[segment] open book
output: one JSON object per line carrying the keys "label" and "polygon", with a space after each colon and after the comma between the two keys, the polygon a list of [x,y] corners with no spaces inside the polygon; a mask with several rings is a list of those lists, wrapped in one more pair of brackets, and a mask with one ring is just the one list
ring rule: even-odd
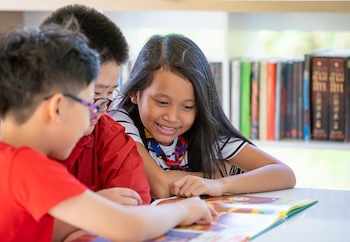
{"label": "open book", "polygon": [[[177,227],[162,236],[150,241],[173,241],[182,242],[225,241],[248,241],[253,239],[276,226],[295,214],[318,202],[315,200],[285,198],[267,197],[262,197],[246,195],[229,195],[217,197],[201,197],[218,212],[218,216],[213,218],[213,222],[209,225],[198,225],[196,224],[184,227]],[[184,198],[173,197],[169,198],[155,200],[151,205],[158,205],[176,201]]]}

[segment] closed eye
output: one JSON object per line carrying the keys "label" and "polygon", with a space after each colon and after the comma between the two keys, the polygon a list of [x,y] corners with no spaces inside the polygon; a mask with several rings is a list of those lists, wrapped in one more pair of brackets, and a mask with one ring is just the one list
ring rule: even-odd
{"label": "closed eye", "polygon": [[157,104],[163,106],[168,105],[168,102],[160,101],[156,100]]}
{"label": "closed eye", "polygon": [[184,109],[188,111],[191,111],[194,107],[195,106],[183,106],[183,110]]}

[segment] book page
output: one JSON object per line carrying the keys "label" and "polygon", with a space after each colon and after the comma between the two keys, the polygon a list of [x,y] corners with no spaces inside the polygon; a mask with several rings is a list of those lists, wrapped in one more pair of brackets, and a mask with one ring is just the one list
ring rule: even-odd
{"label": "book page", "polygon": [[[217,216],[213,217],[213,222],[208,225],[201,225],[195,224],[188,226],[179,226],[172,230],[168,233],[152,241],[189,241],[193,242],[202,241],[246,241],[247,239],[255,237],[264,232],[270,229],[287,218],[287,214],[291,211],[298,208],[308,207],[316,202],[315,200],[308,200],[285,198],[263,197],[244,195],[239,196],[227,195],[228,196],[211,197],[201,196],[205,201],[218,212]],[[156,200],[151,205],[159,205],[177,201],[186,198],[174,197]],[[295,214],[300,210],[295,210]]]}

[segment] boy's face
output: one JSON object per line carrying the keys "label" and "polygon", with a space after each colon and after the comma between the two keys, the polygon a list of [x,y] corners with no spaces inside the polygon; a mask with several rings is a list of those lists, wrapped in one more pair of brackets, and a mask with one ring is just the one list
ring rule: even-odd
{"label": "boy's face", "polygon": [[166,146],[171,145],[175,138],[189,130],[193,124],[196,116],[196,99],[193,86],[191,82],[171,73],[167,71],[157,71],[151,84],[151,85],[142,91],[131,97],[132,102],[138,105],[139,112],[141,120],[146,129],[150,132],[158,143]]}
{"label": "boy's face", "polygon": [[[108,98],[112,99],[113,97],[114,90],[118,87],[119,82],[119,78],[122,70],[122,67],[115,62],[113,61],[102,64],[100,68],[100,72],[97,80],[95,86],[95,92],[94,90],[95,95],[94,97],[96,101],[97,104],[99,104],[99,98]],[[105,108],[104,108],[98,112],[96,119],[92,120],[90,126],[84,134],[85,136],[91,134],[96,124],[102,115],[102,114],[106,112],[107,108],[106,106]]]}
{"label": "boy's face", "polygon": [[[82,138],[85,132],[90,126],[90,108],[87,106],[79,102],[68,97],[64,97],[63,104],[64,114],[62,114],[62,129],[59,133],[60,137],[56,139],[55,150],[49,154],[50,157],[62,160],[66,159],[69,155],[79,139]],[[94,97],[94,81],[90,85],[81,92],[76,97],[89,102],[93,103]]]}

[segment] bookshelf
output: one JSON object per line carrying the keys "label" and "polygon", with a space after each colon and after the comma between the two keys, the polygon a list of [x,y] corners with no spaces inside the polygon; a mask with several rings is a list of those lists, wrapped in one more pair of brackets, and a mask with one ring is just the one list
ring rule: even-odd
{"label": "bookshelf", "polygon": [[[49,1],[35,0],[30,1],[22,0],[11,1],[0,0],[0,18],[1,22],[0,31],[7,29],[3,25],[10,26],[17,25],[36,26],[52,11],[64,5],[75,3],[88,5],[100,10],[118,24],[126,36],[131,48],[131,58],[135,57],[146,40],[151,34],[158,33],[177,32],[185,34],[192,39],[199,45],[210,61],[222,61],[223,76],[222,93],[223,106],[225,113],[229,115],[230,110],[229,85],[230,60],[235,57],[263,55],[262,51],[263,47],[260,40],[259,30],[263,29],[277,31],[284,29],[310,31],[314,30],[333,31],[350,31],[350,1],[309,1],[297,0],[293,1],[263,0],[247,1],[225,0],[108,0],[103,1],[89,0],[78,0],[74,1],[62,0],[53,0]],[[301,141],[278,141],[273,143],[267,142],[268,145],[294,147],[306,146],[312,149],[322,147],[321,143],[312,141],[307,145]],[[340,149],[350,149],[350,144],[332,143],[325,144],[335,150]]]}

